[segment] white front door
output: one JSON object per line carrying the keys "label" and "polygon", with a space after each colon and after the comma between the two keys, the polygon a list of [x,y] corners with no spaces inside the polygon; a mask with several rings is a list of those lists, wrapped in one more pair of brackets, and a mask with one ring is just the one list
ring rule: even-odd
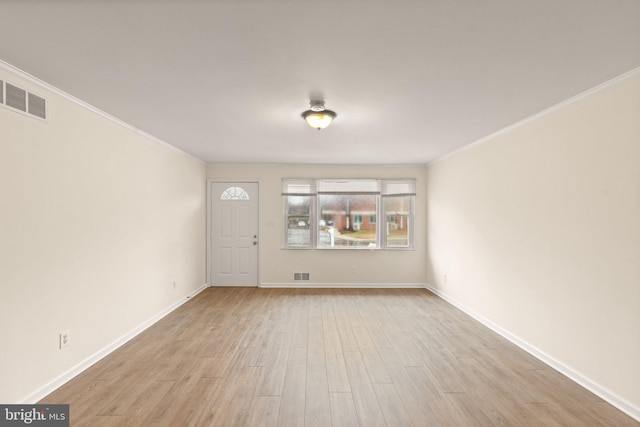
{"label": "white front door", "polygon": [[259,188],[257,182],[213,182],[210,188],[211,211],[210,234],[211,243],[210,264],[210,284],[214,286],[258,286],[258,237]]}

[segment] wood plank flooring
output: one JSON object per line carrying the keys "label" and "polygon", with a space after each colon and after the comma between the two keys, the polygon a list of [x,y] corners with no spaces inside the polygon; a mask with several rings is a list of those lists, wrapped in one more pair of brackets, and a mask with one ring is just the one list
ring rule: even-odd
{"label": "wood plank flooring", "polygon": [[427,291],[419,289],[291,289],[209,288],[41,401],[40,403],[70,403],[71,426],[364,426],[640,426],[634,420]]}

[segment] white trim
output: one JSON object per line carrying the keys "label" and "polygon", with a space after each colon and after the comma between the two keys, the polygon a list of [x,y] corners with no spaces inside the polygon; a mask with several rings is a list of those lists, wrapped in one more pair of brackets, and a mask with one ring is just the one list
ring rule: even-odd
{"label": "white trim", "polygon": [[212,270],[210,258],[212,254],[212,243],[211,232],[212,228],[211,211],[211,195],[213,180],[207,177],[206,188],[206,253],[205,251],[206,261],[205,265],[206,267],[206,272],[205,276],[208,287],[213,285],[211,278]]}
{"label": "white trim", "polygon": [[263,283],[259,284],[259,288],[361,288],[374,289],[397,288],[401,289],[408,288],[426,288],[427,285],[423,283],[316,283],[312,282],[308,283],[295,282],[283,283]]}
{"label": "white trim", "polygon": [[425,288],[432,292],[439,297],[454,306],[522,349],[596,395],[636,420],[640,422],[640,408],[608,389],[600,385],[567,365],[544,352],[494,323],[450,297],[433,286],[426,284]]}
{"label": "white trim", "polygon": [[640,75],[640,66],[583,92],[557,104],[512,124],[504,128],[442,156],[434,160],[427,162],[426,167],[431,166],[448,158],[455,156],[498,137],[545,116],[553,113],[570,105],[574,104],[605,90],[612,88],[633,78]]}
{"label": "white trim", "polygon": [[118,339],[92,355],[24,398],[18,403],[22,404],[33,404],[45,397],[81,373],[122,346],[170,313],[207,288],[207,284],[204,284],[187,296],[179,300],[151,318],[136,327]]}
{"label": "white trim", "polygon": [[[0,68],[17,76],[31,83],[64,99],[90,111],[141,136],[163,146],[183,155],[203,165],[207,165],[207,163],[200,159],[168,143],[137,128],[132,125],[105,112],[55,87],[0,59]],[[47,99],[47,120],[49,116],[49,104]]]}

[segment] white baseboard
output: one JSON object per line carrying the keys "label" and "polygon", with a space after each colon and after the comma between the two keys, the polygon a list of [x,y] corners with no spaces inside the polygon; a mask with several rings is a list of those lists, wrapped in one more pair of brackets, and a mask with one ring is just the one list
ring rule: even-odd
{"label": "white baseboard", "polygon": [[34,404],[66,383],[114,351],[179,307],[190,299],[204,290],[208,285],[204,284],[187,296],[181,299],[127,333],[118,339],[92,355],[57,377],[45,385],[24,398],[18,403],[23,404]]}
{"label": "white baseboard", "polygon": [[436,295],[462,311],[530,354],[601,398],[636,420],[640,422],[640,408],[571,368],[562,362],[554,358],[532,345],[509,332],[443,293],[436,288],[428,284],[424,286]]}
{"label": "white baseboard", "polygon": [[262,283],[258,286],[261,288],[364,288],[377,289],[400,288],[425,288],[427,284],[421,283],[325,283],[303,282],[290,282],[286,283]]}

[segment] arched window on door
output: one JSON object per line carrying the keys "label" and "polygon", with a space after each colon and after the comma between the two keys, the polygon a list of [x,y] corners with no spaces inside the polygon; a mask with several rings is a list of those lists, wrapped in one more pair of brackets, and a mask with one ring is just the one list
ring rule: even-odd
{"label": "arched window on door", "polygon": [[248,200],[250,199],[248,194],[242,187],[232,186],[224,190],[220,196],[220,200]]}

